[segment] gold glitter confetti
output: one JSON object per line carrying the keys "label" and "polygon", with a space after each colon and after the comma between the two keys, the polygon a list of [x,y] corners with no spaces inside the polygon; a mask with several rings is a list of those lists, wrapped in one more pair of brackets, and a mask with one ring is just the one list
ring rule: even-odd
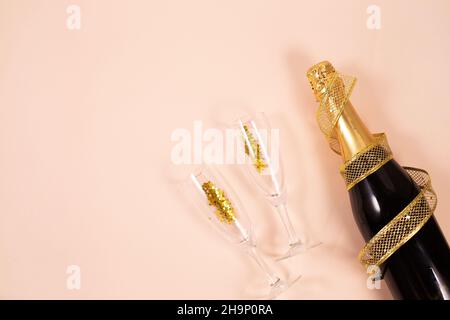
{"label": "gold glitter confetti", "polygon": [[252,151],[254,159],[253,158],[253,163],[258,172],[258,173],[262,173],[263,171],[267,166],[261,153],[261,147],[256,141],[249,129],[247,125],[243,126],[245,133],[245,152],[248,156],[252,156],[250,154],[250,146]]}
{"label": "gold glitter confetti", "polygon": [[202,188],[206,195],[208,199],[210,206],[216,207],[216,214],[220,221],[230,224],[236,219],[233,206],[230,200],[226,196],[224,191],[218,188],[210,181],[209,181],[202,184]]}

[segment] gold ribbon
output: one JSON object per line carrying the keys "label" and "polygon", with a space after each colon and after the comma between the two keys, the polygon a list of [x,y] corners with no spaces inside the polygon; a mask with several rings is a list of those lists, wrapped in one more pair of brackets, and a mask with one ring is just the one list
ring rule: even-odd
{"label": "gold ribbon", "polygon": [[335,71],[329,80],[329,78],[323,78],[312,85],[320,102],[319,108],[317,110],[316,116],[319,126],[329,143],[331,149],[338,154],[340,154],[340,147],[334,129],[351,94],[356,83],[356,78],[351,76],[342,75]]}
{"label": "gold ribbon", "polygon": [[341,166],[340,171],[345,181],[348,191],[359,182],[380,168],[386,163],[393,158],[392,153],[384,133],[374,134],[375,142],[359,152]]}
{"label": "gold ribbon", "polygon": [[[364,266],[381,265],[397,250],[417,233],[433,214],[437,204],[437,198],[431,186],[431,179],[425,170],[408,167],[404,168],[421,190],[417,196],[370,240],[366,244],[359,254],[359,259]],[[317,113],[317,121],[321,130],[328,141],[332,150],[340,155],[340,146],[334,129],[348,101],[356,82],[356,78],[338,73],[329,62],[322,62],[310,69],[307,75],[317,99],[320,103]],[[348,190],[380,168],[392,158],[392,153],[384,133],[374,134],[375,142],[359,152],[341,166],[340,171],[345,181]]]}
{"label": "gold ribbon", "polygon": [[431,186],[431,180],[427,172],[418,168],[404,167],[408,173],[421,189],[418,195],[394,218],[375,235],[364,247],[359,254],[359,260],[366,268],[370,265],[375,265],[379,266],[383,263],[397,250],[417,233],[425,224],[432,215],[437,205],[437,197]]}

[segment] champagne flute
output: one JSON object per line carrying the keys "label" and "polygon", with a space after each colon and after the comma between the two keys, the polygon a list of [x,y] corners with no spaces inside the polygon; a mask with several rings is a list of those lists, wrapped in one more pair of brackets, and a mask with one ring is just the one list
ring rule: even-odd
{"label": "champagne flute", "polygon": [[299,276],[291,282],[284,282],[269,266],[265,261],[256,245],[250,220],[246,214],[236,195],[226,182],[223,177],[209,167],[203,166],[195,172],[190,174],[188,185],[189,189],[197,207],[203,212],[216,230],[230,242],[234,244],[252,257],[266,277],[269,286],[268,299],[273,299],[283,292],[291,285],[301,277]]}
{"label": "champagne flute", "polygon": [[289,247],[288,251],[277,260],[280,260],[288,258],[321,244],[321,242],[315,241],[311,241],[304,231],[301,237],[298,236],[291,222],[287,207],[286,191],[285,182],[279,147],[279,138],[278,131],[271,129],[269,122],[264,113],[258,113],[254,115],[241,117],[237,120],[237,124],[243,143],[246,157],[245,166],[246,171],[250,173],[251,180],[257,185],[259,190],[277,211],[287,234]]}

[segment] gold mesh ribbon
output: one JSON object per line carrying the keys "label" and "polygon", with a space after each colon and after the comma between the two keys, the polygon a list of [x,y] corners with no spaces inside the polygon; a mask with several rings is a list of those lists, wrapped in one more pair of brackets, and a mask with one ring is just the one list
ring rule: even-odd
{"label": "gold mesh ribbon", "polygon": [[[339,154],[341,153],[339,142],[336,136],[335,127],[347,103],[356,83],[356,77],[345,75],[338,73],[330,63],[320,63],[311,69],[307,74],[316,97],[321,102],[316,114],[318,125],[328,141],[332,150]],[[374,135],[375,141],[370,145],[355,155],[341,166],[340,171],[345,181],[348,190],[392,159],[392,153],[384,133],[379,133]]]}
{"label": "gold mesh ribbon", "polygon": [[359,182],[380,168],[387,162],[393,158],[392,153],[384,133],[374,135],[375,142],[354,156],[348,161],[343,164],[340,169],[341,174],[343,177],[347,186],[347,190],[349,190]]}
{"label": "gold mesh ribbon", "polygon": [[327,139],[332,150],[339,154],[340,154],[340,148],[339,143],[336,137],[334,129],[341,114],[351,94],[356,82],[356,78],[351,76],[342,75],[335,71],[331,78],[329,77],[320,77],[320,80],[314,84],[315,88],[317,90],[318,99],[320,99],[320,104],[316,114],[318,124]]}
{"label": "gold mesh ribbon", "polygon": [[437,197],[431,186],[431,180],[427,172],[418,168],[404,167],[408,173],[421,189],[420,193],[393,219],[374,236],[364,247],[359,254],[359,259],[366,268],[370,265],[380,265],[386,261],[392,254],[410,239],[421,229],[432,215],[437,205]]}
{"label": "gold mesh ribbon", "polygon": [[[432,215],[436,207],[437,199],[431,185],[431,181],[428,175],[423,169],[405,168],[410,176],[421,189],[420,193],[393,219],[370,240],[360,252],[359,259],[365,266],[372,265],[380,265],[384,262],[399,248],[416,234]],[[319,126],[329,143],[332,150],[339,154],[341,153],[340,146],[334,129],[348,101],[356,82],[356,77],[339,74],[329,62],[324,61],[312,67],[307,73],[308,78],[316,98],[320,103],[317,113],[317,119]],[[384,133],[374,134],[374,142],[342,165],[340,171],[349,190],[362,180],[380,168],[392,158],[392,153]]]}

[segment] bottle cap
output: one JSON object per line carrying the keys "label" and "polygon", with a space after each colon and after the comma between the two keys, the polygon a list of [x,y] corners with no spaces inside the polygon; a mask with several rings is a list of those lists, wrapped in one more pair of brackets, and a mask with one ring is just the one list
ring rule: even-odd
{"label": "bottle cap", "polygon": [[322,96],[324,95],[327,89],[327,84],[330,77],[334,75],[336,71],[332,64],[328,61],[323,61],[314,65],[307,71],[306,75],[309,81],[317,101],[321,101]]}

